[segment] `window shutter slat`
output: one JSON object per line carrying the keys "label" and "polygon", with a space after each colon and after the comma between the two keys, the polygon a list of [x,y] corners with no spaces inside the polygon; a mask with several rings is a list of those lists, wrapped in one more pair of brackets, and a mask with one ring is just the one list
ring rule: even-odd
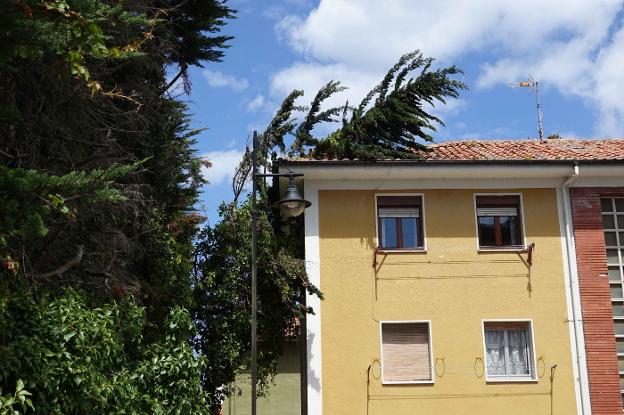
{"label": "window shutter slat", "polygon": [[421,196],[410,196],[404,195],[402,196],[377,196],[377,204],[379,207],[384,206],[394,206],[392,207],[401,206],[421,206]]}
{"label": "window shutter slat", "polygon": [[485,206],[489,205],[500,206],[516,206],[520,204],[520,197],[516,195],[494,195],[488,196],[480,195],[476,197],[476,202],[478,206]]}
{"label": "window shutter slat", "polygon": [[518,216],[518,209],[515,207],[481,207],[477,209],[477,216]]}
{"label": "window shutter slat", "polygon": [[413,217],[417,218],[420,217],[419,208],[407,208],[409,207],[401,208],[396,208],[380,207],[379,210],[379,217]]}
{"label": "window shutter slat", "polygon": [[383,376],[385,381],[394,382],[401,382],[424,381],[431,380],[430,353],[428,323],[384,323],[382,327],[383,369]]}

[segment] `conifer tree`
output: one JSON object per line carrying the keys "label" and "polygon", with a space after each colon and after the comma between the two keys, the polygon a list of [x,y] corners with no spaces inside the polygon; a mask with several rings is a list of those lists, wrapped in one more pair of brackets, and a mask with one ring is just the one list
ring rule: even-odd
{"label": "conifer tree", "polygon": [[189,311],[193,304],[191,273],[194,257],[193,241],[201,218],[193,210],[202,181],[200,174],[202,164],[193,147],[197,131],[191,129],[187,107],[169,94],[175,79],[167,79],[167,69],[182,71],[182,79],[189,67],[220,61],[229,38],[219,31],[234,13],[222,0],[144,0],[112,2],[101,0],[10,0],[0,2],[0,199],[0,369],[0,413],[33,410],[43,413],[159,413],[208,414],[212,398],[201,385],[206,359],[194,353],[190,341],[195,331]]}
{"label": "conifer tree", "polygon": [[[333,80],[320,89],[311,104],[306,115],[296,129],[295,139],[289,153],[290,155],[307,156],[314,158],[355,158],[367,160],[390,158],[415,158],[414,150],[425,149],[424,144],[433,140],[430,132],[436,131],[436,125],[444,125],[442,120],[432,112],[436,104],[445,104],[447,99],[458,97],[461,90],[466,88],[465,84],[453,76],[463,73],[455,66],[433,70],[431,69],[434,59],[424,57],[420,51],[414,51],[403,56],[388,72],[381,82],[366,95],[356,108],[350,107],[348,102],[342,107],[331,108],[321,111],[322,104],[327,98],[344,89],[339,82]],[[330,121],[338,121],[338,114],[342,114],[342,125],[329,135],[319,138],[312,137],[311,131],[319,123]]]}

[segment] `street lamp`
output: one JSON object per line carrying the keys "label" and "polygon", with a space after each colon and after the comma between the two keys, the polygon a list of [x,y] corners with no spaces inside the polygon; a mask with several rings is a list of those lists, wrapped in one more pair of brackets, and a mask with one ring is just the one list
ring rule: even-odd
{"label": "street lamp", "polygon": [[283,198],[274,204],[273,206],[280,209],[282,218],[287,219],[296,217],[302,214],[306,207],[311,206],[311,202],[304,200],[300,194],[294,181],[294,177],[300,176],[290,173],[285,175],[289,177],[289,183]]}
{"label": "street lamp", "polygon": [[298,191],[294,181],[295,177],[302,177],[304,174],[285,173],[287,174],[262,174],[257,172],[257,147],[258,136],[255,130],[253,134],[252,151],[252,216],[251,220],[252,234],[252,264],[251,287],[252,304],[251,329],[251,358],[252,362],[251,375],[251,415],[256,415],[257,385],[257,210],[256,205],[257,179],[264,177],[289,177],[289,185],[283,198],[274,204],[275,207],[280,209],[282,218],[287,219],[296,217],[302,214],[305,209],[312,204],[303,198]]}

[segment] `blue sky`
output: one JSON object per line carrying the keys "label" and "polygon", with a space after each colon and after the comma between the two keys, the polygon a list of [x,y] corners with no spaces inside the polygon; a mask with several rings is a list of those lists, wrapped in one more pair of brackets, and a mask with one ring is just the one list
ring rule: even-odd
{"label": "blue sky", "polygon": [[418,49],[435,58],[439,66],[456,65],[464,70],[463,80],[470,87],[459,99],[435,110],[447,123],[434,134],[436,141],[456,139],[535,138],[537,134],[535,99],[526,89],[510,89],[507,82],[525,80],[530,72],[540,83],[545,136],[554,133],[567,137],[621,137],[624,133],[624,101],[620,98],[624,87],[624,57],[623,0],[527,0],[520,2],[446,0],[438,2],[411,0],[230,0],[230,6],[238,10],[238,18],[225,25],[224,33],[235,37],[222,62],[191,69],[192,95],[187,98],[195,127],[208,128],[198,138],[198,152],[212,161],[215,166],[204,173],[211,183],[204,188],[201,206],[211,224],[218,220],[217,207],[221,201],[231,201],[231,175],[253,129],[262,130],[285,95],[294,88],[306,91],[300,104],[307,104],[320,85],[332,79],[341,81],[350,88],[329,103],[358,102],[381,78],[385,72],[402,54]]}

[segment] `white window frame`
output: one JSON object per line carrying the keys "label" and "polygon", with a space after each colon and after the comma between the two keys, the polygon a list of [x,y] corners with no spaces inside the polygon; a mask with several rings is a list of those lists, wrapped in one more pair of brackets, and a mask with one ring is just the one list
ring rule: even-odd
{"label": "white window frame", "polygon": [[[537,373],[537,363],[533,324],[533,319],[483,319],[481,324],[482,330],[483,360],[484,372],[485,378],[487,383],[524,382],[538,382]],[[485,327],[486,323],[528,323],[530,334],[528,337],[530,340],[530,361],[532,364],[530,376],[522,375],[500,375],[492,376],[488,374],[487,365],[487,349],[485,339]]]}
{"label": "white window frame", "polygon": [[[410,192],[402,192],[400,193],[374,193],[374,200],[375,236],[375,247],[379,249],[380,252],[389,253],[427,253],[426,217],[425,208],[425,197],[424,193]],[[421,198],[421,207],[420,218],[422,222],[422,233],[423,247],[416,249],[381,249],[379,241],[379,228],[378,207],[377,198],[381,196],[417,196]]]}
{"label": "white window frame", "polygon": [[[431,320],[381,320],[379,327],[379,335],[382,378],[382,384],[385,385],[410,384],[435,384],[434,369],[434,359],[432,335],[432,325]],[[428,327],[428,331],[430,362],[430,380],[406,381],[398,381],[386,380],[384,374],[384,363],[383,340],[383,324],[413,324],[418,323],[422,324],[426,323]]]}
{"label": "white window frame", "polygon": [[[474,219],[476,234],[476,243],[477,251],[482,252],[515,252],[525,250],[527,247],[527,240],[525,228],[525,219],[523,201],[523,194],[520,192],[513,193],[513,192],[498,193],[488,192],[483,192],[481,193],[473,193],[473,203]],[[519,217],[521,222],[522,234],[522,246],[518,247],[481,247],[479,239],[479,226],[477,208],[477,196],[519,196]]]}

